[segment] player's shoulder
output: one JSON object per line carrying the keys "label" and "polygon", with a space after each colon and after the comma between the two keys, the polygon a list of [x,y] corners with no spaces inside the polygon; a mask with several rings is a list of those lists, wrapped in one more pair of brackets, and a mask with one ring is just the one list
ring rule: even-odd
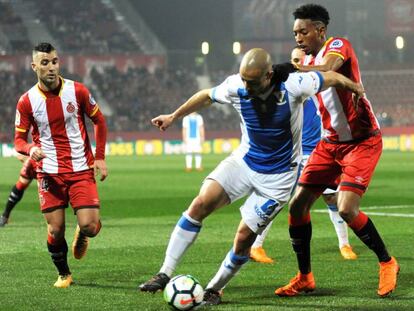
{"label": "player's shoulder", "polygon": [[343,37],[331,37],[327,43],[327,48],[328,50],[335,49],[340,49],[344,47],[352,47],[352,45],[349,40]]}
{"label": "player's shoulder", "polygon": [[228,76],[224,82],[223,83],[227,88],[229,92],[229,94],[233,94],[231,93],[237,94],[239,88],[244,88],[244,85],[241,77],[240,74],[234,74],[229,76]]}
{"label": "player's shoulder", "polygon": [[234,86],[239,87],[237,86],[243,85],[243,82],[240,76],[240,74],[235,74],[228,76],[223,83],[224,83],[230,87]]}
{"label": "player's shoulder", "polygon": [[38,94],[37,85],[37,84],[33,86],[28,90],[21,95],[18,100],[18,104],[30,104],[29,93],[37,92]]}
{"label": "player's shoulder", "polygon": [[76,91],[83,92],[89,92],[87,87],[81,82],[68,79],[64,79],[65,84],[69,85],[67,86],[72,86],[74,87]]}

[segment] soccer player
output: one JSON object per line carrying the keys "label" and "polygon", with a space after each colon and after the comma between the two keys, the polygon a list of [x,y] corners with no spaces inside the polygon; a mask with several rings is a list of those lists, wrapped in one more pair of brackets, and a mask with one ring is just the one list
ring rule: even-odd
{"label": "soccer player", "polygon": [[[299,171],[301,172],[314,148],[321,138],[321,120],[317,110],[317,97],[310,97],[304,104],[304,116],[302,136],[302,146],[303,156]],[[357,259],[357,255],[353,251],[348,238],[347,224],[340,216],[337,207],[337,201],[336,190],[327,188],[322,195],[324,200],[327,205],[331,221],[334,226],[338,239],[340,252],[343,258],[349,260]],[[261,235],[258,235],[251,249],[250,256],[251,259],[257,262],[264,263],[272,263],[275,261],[267,255],[263,247],[263,244],[273,222],[271,222],[266,228]],[[306,54],[299,48],[297,47],[292,50],[291,57],[292,64],[296,65],[300,65]]]}
{"label": "soccer player", "polygon": [[[17,152],[27,155],[33,160],[37,162],[37,170],[38,190],[41,210],[47,223],[47,247],[52,260],[58,271],[58,278],[54,286],[60,288],[69,287],[73,281],[67,260],[68,247],[65,238],[65,209],[70,202],[78,221],[72,248],[73,254],[76,259],[80,259],[85,255],[88,244],[88,238],[96,236],[101,228],[99,209],[100,203],[95,179],[95,175],[100,173],[102,182],[108,174],[105,160],[106,126],[105,119],[94,99],[87,88],[81,83],[62,78],[59,74],[59,59],[56,49],[49,43],[41,43],[34,47],[32,54],[32,68],[38,79],[38,83],[21,96],[17,105],[15,127],[15,148]],[[94,158],[85,125],[85,115],[94,122],[96,143],[96,154]],[[28,143],[28,134],[31,127],[33,143]]]}
{"label": "soccer player", "polygon": [[186,171],[192,171],[193,154],[194,155],[195,165],[196,170],[201,171],[202,169],[202,147],[205,137],[204,124],[203,119],[201,115],[195,112],[191,113],[191,114],[184,117],[182,123],[182,133],[185,152]]}
{"label": "soccer player", "polygon": [[20,175],[17,182],[13,187],[10,193],[3,213],[0,217],[0,227],[4,227],[8,222],[11,212],[16,205],[22,198],[25,191],[32,181],[32,180],[36,178],[36,172],[35,168],[37,163],[26,156],[19,154],[18,153],[17,158],[23,162],[23,166],[20,171]]}
{"label": "soccer player", "polygon": [[[299,179],[299,184],[289,205],[289,230],[293,248],[298,260],[299,272],[286,286],[276,289],[275,293],[280,296],[293,296],[301,292],[307,292],[315,289],[315,283],[311,268],[310,245],[312,231],[310,215],[310,207],[327,187],[335,186],[335,182],[340,175],[340,180],[337,204],[340,216],[344,219],[357,236],[377,255],[380,266],[378,296],[385,297],[396,288],[399,266],[395,258],[390,256],[376,228],[370,218],[360,210],[360,200],[367,188],[382,151],[382,136],[370,103],[364,95],[357,101],[350,92],[331,87],[317,95],[324,136],[312,153]],[[297,44],[307,55],[304,65],[297,66],[301,71],[320,70],[333,70],[345,75],[354,81],[361,82],[358,60],[349,41],[343,38],[334,38],[326,39],[326,31],[329,20],[329,15],[326,9],[320,5],[308,4],[297,8],[293,14],[295,19],[293,30]]]}
{"label": "soccer player", "polygon": [[201,229],[202,221],[215,210],[248,195],[247,199],[241,209],[242,218],[232,247],[225,258],[217,273],[207,285],[204,300],[206,304],[219,304],[221,300],[220,292],[248,260],[250,248],[256,237],[279,212],[288,200],[297,178],[297,172],[301,157],[302,104],[304,99],[317,93],[322,88],[333,86],[345,88],[363,94],[363,87],[334,72],[320,73],[316,72],[288,74],[287,66],[272,67],[270,55],[264,49],[253,49],[244,54],[238,74],[230,76],[216,88],[200,90],[171,114],[161,115],[153,119],[152,123],[163,132],[176,120],[192,112],[215,103],[232,105],[239,113],[241,120],[242,137],[240,146],[231,155],[221,162],[215,170],[207,176],[198,194],[180,219],[171,235],[163,265],[158,274],[140,286],[141,291],[154,292],[164,289],[183,255],[196,239]]}

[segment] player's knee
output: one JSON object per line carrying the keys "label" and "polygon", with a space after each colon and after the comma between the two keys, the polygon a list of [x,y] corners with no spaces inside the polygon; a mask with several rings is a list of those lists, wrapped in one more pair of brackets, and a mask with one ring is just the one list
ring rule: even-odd
{"label": "player's knee", "polygon": [[65,230],[65,225],[63,224],[49,224],[48,227],[48,233],[53,239],[57,241],[62,239],[64,238]]}
{"label": "player's knee", "polygon": [[191,210],[191,214],[195,214],[199,217],[203,218],[212,212],[214,209],[208,201],[204,195],[199,195],[194,198],[190,208]]}
{"label": "player's knee", "polygon": [[305,205],[301,202],[301,200],[296,197],[293,197],[289,204],[289,211],[290,215],[296,218],[305,215],[308,210]]}
{"label": "player's knee", "polygon": [[352,221],[357,215],[353,209],[340,209],[339,212],[340,217],[346,222],[348,223],[352,222]]}
{"label": "player's knee", "polygon": [[95,237],[99,232],[102,226],[100,221],[96,222],[92,222],[87,224],[80,225],[80,229],[83,234],[89,237]]}
{"label": "player's knee", "polygon": [[325,194],[324,193],[323,198],[326,204],[330,205],[334,205],[338,203],[337,202],[336,194]]}

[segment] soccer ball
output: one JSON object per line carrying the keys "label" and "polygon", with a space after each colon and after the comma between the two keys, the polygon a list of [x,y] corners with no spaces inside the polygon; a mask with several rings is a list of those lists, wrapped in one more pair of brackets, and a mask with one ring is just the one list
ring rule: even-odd
{"label": "soccer ball", "polygon": [[200,305],[203,300],[204,291],[202,287],[197,279],[190,275],[178,275],[170,280],[170,281],[166,286],[164,290],[164,299],[173,309],[178,310],[190,310],[195,307]]}

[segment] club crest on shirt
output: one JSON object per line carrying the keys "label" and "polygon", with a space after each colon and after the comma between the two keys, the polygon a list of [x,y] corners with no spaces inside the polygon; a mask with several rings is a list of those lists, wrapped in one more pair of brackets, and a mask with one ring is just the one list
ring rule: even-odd
{"label": "club crest on shirt", "polygon": [[15,124],[17,126],[21,125],[20,124],[21,116],[20,117],[20,113],[17,109],[16,111]]}
{"label": "club crest on shirt", "polygon": [[73,113],[75,110],[75,105],[71,102],[70,101],[67,105],[66,109],[68,113]]}
{"label": "club crest on shirt", "polygon": [[339,39],[334,39],[336,40],[333,40],[329,46],[329,48],[339,48],[343,46],[343,41]]}
{"label": "club crest on shirt", "polygon": [[91,95],[93,94],[89,94],[89,103],[92,105],[96,105],[96,102],[93,96]]}

